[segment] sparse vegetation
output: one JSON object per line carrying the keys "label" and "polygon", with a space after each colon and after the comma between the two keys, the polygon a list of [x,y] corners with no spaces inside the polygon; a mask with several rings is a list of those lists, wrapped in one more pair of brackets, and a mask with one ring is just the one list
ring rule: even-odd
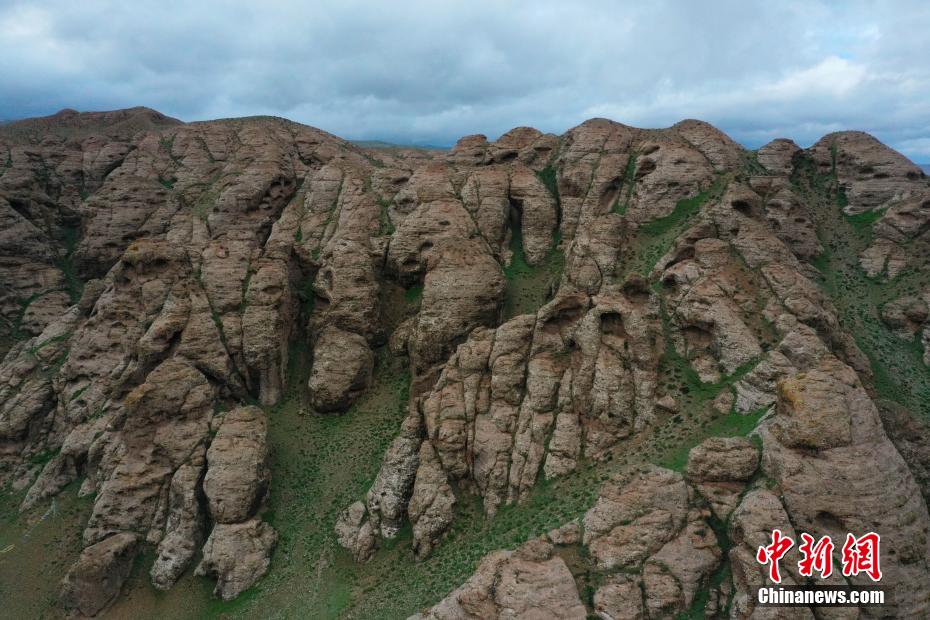
{"label": "sparse vegetation", "polygon": [[[858,346],[870,360],[873,372],[871,388],[878,397],[896,402],[915,412],[930,413],[930,375],[923,364],[920,348],[914,341],[904,341],[892,334],[879,315],[879,308],[906,293],[920,290],[921,273],[917,271],[904,272],[892,281],[869,278],[859,266],[859,255],[871,241],[871,226],[882,214],[881,209],[846,217],[838,207],[837,197],[839,188],[835,181],[835,165],[829,175],[817,174],[813,164],[799,166],[793,180],[796,187],[811,203],[819,238],[824,250],[813,262],[820,274],[818,283],[835,305],[843,328],[854,335]],[[834,161],[837,153],[832,149]]]}
{"label": "sparse vegetation", "polygon": [[761,418],[769,409],[762,408],[755,411],[744,414],[734,411],[713,421],[706,426],[697,434],[690,437],[681,445],[672,450],[657,461],[657,464],[676,471],[684,471],[690,450],[708,437],[744,437],[753,431]]}
{"label": "sparse vegetation", "polygon": [[523,244],[522,230],[519,224],[514,224],[511,229],[510,249],[512,254],[510,264],[504,266],[503,270],[507,281],[507,290],[504,307],[504,320],[522,314],[535,312],[549,299],[561,276],[564,265],[564,256],[559,246],[560,239],[557,234],[549,253],[540,265],[532,266],[527,262]]}
{"label": "sparse vegetation", "polygon": [[404,292],[404,298],[407,303],[413,305],[418,305],[422,299],[423,289],[424,288],[422,284],[419,284],[408,287]]}
{"label": "sparse vegetation", "polygon": [[612,208],[612,212],[624,215],[628,209],[635,188],[636,174],[636,170],[638,154],[634,151],[629,157],[621,181],[621,185],[616,199]]}
{"label": "sparse vegetation", "polygon": [[616,275],[621,282],[633,272],[644,276],[650,273],[658,261],[672,246],[676,237],[684,231],[699,212],[702,206],[708,202],[719,198],[725,190],[729,180],[728,175],[718,175],[710,187],[692,197],[678,201],[674,210],[668,215],[640,226],[624,246]]}
{"label": "sparse vegetation", "polygon": [[536,173],[538,177],[543,183],[549,192],[556,200],[558,202],[560,198],[558,189],[557,172],[551,162],[546,167]]}
{"label": "sparse vegetation", "polygon": [[395,227],[390,216],[390,212],[391,202],[383,198],[379,197],[377,201],[380,208],[380,227],[379,234],[384,235],[393,235],[395,231]]}
{"label": "sparse vegetation", "polygon": [[64,254],[60,255],[55,265],[62,271],[65,281],[65,289],[72,304],[78,302],[83,291],[84,282],[78,277],[76,267],[73,261],[73,255],[78,243],[80,236],[80,229],[75,226],[62,228],[62,243],[64,247]]}
{"label": "sparse vegetation", "polygon": [[[583,389],[607,389],[626,395],[636,391],[635,404],[613,399],[608,407],[591,404],[600,413],[584,420],[576,470],[555,479],[545,479],[541,464],[522,473],[536,483],[519,502],[502,505],[493,518],[486,518],[480,497],[458,478],[448,481],[456,495],[455,518],[443,541],[425,561],[414,559],[412,527],[408,521],[394,539],[384,540],[370,562],[356,564],[337,543],[333,527],[341,510],[367,495],[387,450],[406,416],[424,409],[410,394],[423,395],[432,370],[412,377],[407,357],[395,356],[384,342],[395,327],[416,314],[423,300],[423,281],[403,287],[394,264],[385,269],[385,250],[395,231],[392,200],[373,194],[371,179],[352,176],[367,168],[354,150],[351,162],[335,158],[327,166],[346,166],[347,196],[339,193],[326,217],[315,204],[312,215],[303,212],[303,190],[289,197],[288,216],[272,226],[284,200],[263,204],[261,240],[251,245],[250,263],[237,301],[239,280],[224,289],[222,302],[207,300],[220,339],[238,363],[250,355],[249,341],[237,327],[236,320],[247,314],[250,282],[257,261],[282,261],[287,268],[287,299],[299,299],[299,316],[288,306],[286,320],[296,333],[289,346],[286,394],[279,404],[267,408],[272,484],[261,516],[276,528],[279,537],[270,572],[254,587],[229,604],[211,597],[212,582],[188,571],[173,591],[162,593],[150,586],[149,571],[154,558],[150,544],[136,559],[126,594],[110,612],[114,617],[205,618],[266,617],[270,612],[286,618],[403,618],[440,598],[467,579],[481,558],[495,549],[511,549],[587,512],[605,481],[634,464],[654,463],[682,472],[691,449],[709,436],[749,436],[771,406],[741,414],[728,397],[737,395],[735,385],[766,358],[762,354],[722,373],[708,358],[722,359],[721,348],[744,360],[757,354],[740,339],[725,343],[708,325],[718,319],[674,304],[692,302],[680,293],[683,283],[694,282],[694,265],[682,264],[674,279],[662,280],[654,267],[684,233],[700,220],[703,207],[721,196],[731,179],[746,180],[748,174],[768,174],[753,153],[737,161],[736,170],[716,176],[709,187],[674,204],[662,203],[666,216],[638,225],[628,211],[636,193],[637,168],[647,165],[645,149],[641,158],[632,152],[623,170],[606,170],[615,153],[601,160],[601,154],[584,153],[597,178],[598,201],[583,199],[585,212],[577,221],[578,204],[573,202],[569,230],[578,220],[583,227],[596,215],[598,229],[573,247],[573,267],[592,256],[598,259],[582,266],[605,284],[591,302],[601,307],[589,312],[581,295],[580,309],[566,305],[537,327],[533,365],[551,363],[552,377],[571,377],[572,383],[563,382],[553,397],[562,408],[563,394]],[[903,341],[882,323],[878,309],[903,293],[912,294],[925,290],[925,275],[915,270],[905,271],[891,282],[866,277],[858,265],[858,255],[867,245],[882,209],[848,217],[840,211],[849,201],[836,176],[837,148],[833,144],[831,173],[802,154],[792,184],[811,205],[824,251],[812,262],[819,272],[818,283],[835,304],[842,324],[871,362],[873,377],[865,379],[874,395],[899,402],[916,411],[930,411],[930,378],[921,360],[922,348],[916,340]],[[338,282],[353,276],[368,285],[373,264],[381,313],[377,327],[364,335],[375,352],[373,384],[344,415],[324,415],[313,410],[306,389],[314,354],[309,325],[315,329],[331,320],[349,323],[335,306],[343,300],[327,297],[328,284],[315,291],[313,286],[320,264],[322,238],[327,240],[327,262],[342,240],[363,182],[366,200],[376,200],[378,223],[365,219],[363,241],[376,229],[378,238],[360,251],[362,269],[333,263]],[[717,282],[724,298],[729,295],[764,353],[776,348],[780,336],[772,322],[784,325],[762,267],[747,256],[752,268],[732,249],[727,262],[725,243],[707,244],[707,253],[684,246],[675,260],[694,260],[704,270],[726,263],[726,275]],[[507,288],[501,319],[536,311],[550,300],[562,276],[566,258],[557,232],[547,256],[535,266],[528,263],[522,227],[522,202],[510,201],[510,259],[502,268]],[[193,191],[187,181],[175,191],[175,176],[158,178],[184,209],[208,223],[222,193],[231,206],[237,190],[226,182],[240,172],[230,171]],[[77,375],[54,384],[58,408],[78,400],[90,421],[118,411],[119,400],[99,402],[101,384]],[[582,545],[559,548],[571,568],[590,612],[595,590],[612,572],[598,569]],[[0,501],[0,549],[22,537],[25,526],[36,522],[36,512],[20,517],[16,512],[24,494],[6,489]],[[52,379],[68,353],[60,354],[72,332],[19,347],[39,360],[40,378]],[[90,500],[81,500],[67,538],[67,549],[56,548],[54,569],[60,574],[81,549],[80,529],[87,521]],[[81,284],[71,260],[81,232],[77,227],[62,229],[64,251],[59,260],[72,302],[80,298]],[[679,618],[703,618],[714,587],[732,580],[728,562],[722,562]],[[145,329],[155,323],[159,295],[189,293],[188,282],[154,280],[145,291]],[[43,584],[34,589],[41,601],[19,597],[10,611],[19,618],[47,615],[53,592]],[[213,373],[209,376],[221,395],[212,404],[217,414],[241,402],[254,402],[254,383],[252,396],[227,389]],[[221,243],[225,236],[237,243],[249,235],[215,226],[208,238],[195,220],[198,253],[207,241]],[[42,468],[59,453],[38,441],[24,451],[27,466]],[[332,192],[335,174],[327,175],[316,155],[304,163],[312,166],[313,191]],[[660,402],[643,428],[625,412],[639,408],[640,398],[651,398],[653,386]],[[499,236],[502,211],[472,213],[486,237]],[[558,172],[553,162],[535,173],[556,202],[560,202]],[[24,339],[23,318],[29,306],[45,292],[20,301],[18,319],[3,318],[4,329]],[[576,198],[595,182],[573,172],[562,178],[564,191]],[[725,558],[729,549],[728,524],[712,516],[707,518]],[[468,164],[448,163],[454,194],[461,198]],[[41,578],[34,545],[11,556]],[[176,308],[179,335],[164,347],[164,355],[173,354],[176,341],[186,344],[189,332],[182,332],[187,310]],[[515,394],[540,377],[518,368],[511,393]],[[306,215],[305,226],[293,229],[294,251],[276,235]],[[554,423],[548,409],[539,417],[539,433],[548,436]],[[162,137],[158,147],[180,165],[172,154],[174,137]],[[507,209],[507,201],[479,201],[482,209]],[[0,563],[1,598],[12,570]],[[80,479],[62,495],[63,506],[73,501]],[[651,343],[627,333],[644,325]],[[641,283],[627,280],[635,273],[645,276],[653,298]],[[615,272],[599,271],[620,251]],[[617,244],[603,243],[603,232],[622,235]],[[108,275],[107,285],[119,286],[119,268]],[[648,362],[647,380],[640,382],[641,360]],[[234,214],[230,209],[214,224],[225,225]],[[500,337],[492,344],[498,351],[511,344]],[[103,191],[86,209],[92,210],[105,200]],[[752,483],[775,485],[759,473]],[[124,374],[144,374],[148,369],[131,367]],[[497,175],[507,164],[494,163],[490,171]],[[41,547],[60,545],[60,540],[47,538]],[[839,338],[828,343],[842,356]],[[370,154],[364,155],[373,166],[384,165]],[[750,211],[760,226],[764,225],[754,205]],[[395,155],[385,152],[385,159],[394,169]],[[445,183],[441,200],[453,200]],[[159,352],[143,362],[159,363]],[[489,243],[492,255],[499,251],[496,241]],[[651,381],[658,365],[658,386]],[[398,173],[398,187],[408,179]],[[326,316],[312,316],[327,306]],[[818,325],[823,333],[836,326]],[[596,314],[613,303],[607,315]],[[170,168],[163,153],[157,159]],[[583,380],[597,385],[582,389]],[[368,305],[361,321],[368,322]],[[288,160],[295,166],[299,153]],[[255,321],[241,322],[252,329]],[[224,321],[231,340],[227,344]]]}

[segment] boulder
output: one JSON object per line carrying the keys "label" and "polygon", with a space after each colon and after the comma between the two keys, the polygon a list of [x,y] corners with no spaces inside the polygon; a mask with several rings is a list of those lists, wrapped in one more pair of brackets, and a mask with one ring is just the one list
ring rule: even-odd
{"label": "boulder", "polygon": [[129,533],[118,533],[85,548],[62,580],[60,599],[66,609],[88,616],[95,616],[117,597],[129,576],[136,550],[137,537]]}
{"label": "boulder", "polygon": [[224,414],[218,430],[207,452],[207,469],[203,481],[203,489],[212,519],[217,523],[226,524],[243,521],[253,515],[264,498],[269,479],[267,460],[266,420],[264,412],[254,405],[234,409]]}
{"label": "boulder", "polygon": [[320,412],[345,411],[371,385],[374,356],[365,339],[360,335],[331,326],[325,328],[320,334],[314,346],[314,359],[308,385],[310,392],[311,404]]}
{"label": "boulder", "polygon": [[243,522],[226,524],[220,523],[215,526],[203,548],[203,558],[196,570],[196,574],[214,577],[218,580],[213,594],[227,601],[232,600],[256,583],[268,570],[271,553],[277,540],[277,535],[272,527],[257,518],[253,518]]}

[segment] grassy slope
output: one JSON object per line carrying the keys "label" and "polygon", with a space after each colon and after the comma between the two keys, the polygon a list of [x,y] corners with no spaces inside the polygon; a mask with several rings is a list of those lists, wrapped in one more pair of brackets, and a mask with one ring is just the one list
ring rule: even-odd
{"label": "grassy slope", "polygon": [[911,411],[930,416],[930,370],[922,363],[920,347],[916,340],[909,342],[897,338],[881,320],[879,312],[883,305],[903,295],[917,293],[926,286],[926,275],[915,271],[907,271],[890,282],[868,277],[858,264],[858,256],[871,242],[871,224],[879,217],[872,212],[850,217],[840,211],[844,196],[836,190],[835,179],[831,176],[818,176],[810,166],[801,169],[795,176],[796,187],[814,207],[812,211],[824,251],[813,263],[820,273],[819,285],[833,300],[843,327],[854,337],[859,347],[870,359],[874,376],[872,384],[876,397],[901,403]]}
{"label": "grassy slope", "polygon": [[622,248],[621,260],[617,275],[620,282],[630,275],[636,273],[643,276],[647,276],[661,257],[672,247],[676,238],[690,226],[703,205],[709,201],[717,199],[724,192],[730,177],[720,174],[709,188],[692,197],[678,201],[673,211],[667,216],[651,221],[637,228],[630,239],[626,240]]}
{"label": "grassy slope", "polygon": [[0,601],[4,601],[1,616],[9,618],[49,618],[61,615],[56,606],[59,581],[81,550],[81,536],[92,506],[91,498],[77,498],[78,483],[65,488],[55,500],[53,510],[50,503],[22,515],[17,511],[25,493],[6,490],[0,494]]}
{"label": "grassy slope", "polygon": [[522,234],[519,226],[513,226],[510,246],[512,256],[511,263],[503,270],[507,280],[507,289],[504,304],[503,321],[518,315],[535,312],[548,301],[549,291],[557,286],[564,266],[564,256],[556,241],[548,256],[538,266],[532,266],[527,263],[522,240]]}

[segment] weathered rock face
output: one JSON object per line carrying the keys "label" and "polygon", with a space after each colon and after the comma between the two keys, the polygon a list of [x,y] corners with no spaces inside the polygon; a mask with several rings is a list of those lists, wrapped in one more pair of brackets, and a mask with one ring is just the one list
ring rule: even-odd
{"label": "weathered rock face", "polygon": [[687,476],[697,490],[709,503],[714,514],[720,520],[725,521],[739,502],[740,497],[758,467],[758,452],[750,442],[743,438],[718,438],[714,437],[706,440],[690,451],[687,466]]}
{"label": "weathered rock face", "polygon": [[634,475],[630,481],[605,487],[595,504],[585,515],[583,522],[585,544],[590,550],[597,566],[603,569],[637,567],[669,541],[684,526],[688,509],[688,489],[682,477],[672,471],[655,468]]}
{"label": "weathered rock face", "polygon": [[496,324],[504,293],[504,279],[498,264],[487,251],[483,242],[472,239],[466,241],[450,240],[442,243],[429,260],[423,288],[422,303],[408,345],[414,369],[420,373],[446,358],[451,351],[453,344],[463,339],[477,326]]}
{"label": "weathered rock face", "polygon": [[115,599],[129,575],[137,539],[133,534],[122,533],[114,535],[84,549],[80,557],[62,581],[61,599],[65,608],[87,616],[93,616]]}
{"label": "weathered rock face", "polygon": [[815,164],[822,173],[834,173],[844,190],[849,203],[844,210],[850,214],[886,207],[895,201],[906,198],[921,186],[913,182],[922,179],[924,175],[920,168],[899,153],[889,148],[870,135],[863,132],[847,131],[827,135],[811,147],[810,152]]}
{"label": "weathered rock face", "polygon": [[268,481],[265,413],[257,407],[242,407],[224,414],[218,430],[207,452],[208,467],[203,482],[203,489],[206,496],[211,517],[216,523],[234,523],[244,520],[255,512],[266,491]]}
{"label": "weathered rock face", "polygon": [[438,542],[438,539],[453,520],[453,511],[456,500],[449,484],[447,476],[430,441],[423,441],[420,446],[419,465],[408,507],[409,516],[413,526],[413,535],[418,556],[425,557]]}
{"label": "weathered rock face", "polygon": [[602,575],[601,585],[594,591],[591,602],[594,612],[604,618],[672,617],[689,608],[697,592],[707,586],[710,575],[720,564],[722,554],[701,510],[693,506],[689,489],[681,475],[665,469],[652,467],[625,473],[604,486],[595,504],[586,514],[580,525],[584,533],[581,539],[578,523],[572,522],[513,551],[497,551],[484,558],[472,578],[437,605],[415,618],[531,618],[545,609],[552,618],[585,618],[589,614],[581,601],[574,576],[559,555],[560,551],[585,548],[579,557],[591,557],[592,568]]}
{"label": "weathered rock face", "polygon": [[506,551],[496,552],[486,557],[469,580],[445,599],[425,613],[412,616],[410,620],[466,620],[474,618],[519,618],[544,617],[562,620],[580,620],[586,617],[585,607],[581,602],[571,574],[562,559],[553,555],[553,547],[545,541],[535,540],[512,552]]}
{"label": "weathered rock face", "polygon": [[197,574],[215,576],[217,583],[214,593],[224,600],[231,600],[253,585],[267,572],[270,561],[270,556],[277,539],[277,535],[272,527],[263,521],[254,518],[242,522],[216,525],[208,538],[203,550],[203,558],[197,569]]}
{"label": "weathered rock face", "polygon": [[892,279],[908,269],[926,272],[928,265],[927,257],[930,252],[930,190],[926,189],[908,190],[900,200],[893,199],[878,221],[872,226],[873,241],[860,255],[860,265],[869,276]]}
{"label": "weathered rock face", "polygon": [[169,589],[177,580],[192,560],[197,550],[202,545],[206,517],[197,495],[204,464],[202,457],[193,459],[191,464],[180,467],[171,479],[164,536],[157,548],[158,555],[150,571],[153,585],[160,589]]}
{"label": "weathered rock face", "polygon": [[794,167],[794,157],[800,153],[801,149],[792,140],[786,139],[775,139],[759,149],[757,155],[758,160],[769,172],[781,175],[790,175]]}
{"label": "weathered rock face", "polygon": [[[926,611],[930,594],[915,574],[925,575],[928,568],[927,508],[914,478],[880,426],[877,411],[850,368],[828,354],[816,367],[781,382],[775,414],[760,426],[764,477],[757,477],[760,449],[744,438],[709,438],[689,452],[686,478],[670,470],[648,465],[623,472],[608,482],[581,521],[581,538],[576,535],[579,524],[571,523],[530,544],[547,548],[549,543],[569,548],[584,545],[579,557],[589,558],[590,568],[575,566],[577,577],[592,570],[600,571],[600,584],[590,600],[589,609],[604,618],[674,617],[690,607],[697,593],[703,589],[718,610],[729,607],[733,618],[759,617],[765,610],[756,607],[751,588],[768,583],[767,570],[755,560],[756,549],[769,543],[773,528],[797,541],[800,530],[843,540],[846,532],[887,531],[896,553],[882,555],[883,585],[896,593],[893,608],[854,610],[854,617],[880,617],[887,612],[902,617],[921,617]],[[467,596],[488,581],[489,568],[506,556],[499,552],[487,556],[471,579],[422,617],[509,617],[493,606],[462,612],[462,600],[487,602],[487,593]],[[793,559],[782,563],[783,584],[804,583]],[[823,436],[822,419],[848,420],[838,434]],[[710,576],[720,570],[732,570],[733,582],[710,587]],[[728,525],[729,549],[717,536],[709,520]],[[814,617],[806,607],[773,617]],[[847,578],[850,584],[865,585],[871,581],[862,576]],[[841,489],[829,481],[843,480]],[[842,577],[829,582],[842,586]],[[848,498],[837,502],[838,493]]]}
{"label": "weathered rock face", "polygon": [[[423,615],[434,618],[547,617],[672,618],[705,601],[704,613],[759,618],[750,590],[766,578],[754,555],[773,527],[832,535],[878,528],[896,554],[883,560],[897,616],[928,614],[928,427],[918,417],[930,355],[930,304],[926,283],[930,253],[930,198],[925,177],[912,164],[864,133],[830,134],[808,150],[778,139],[751,154],[705,122],[685,121],[665,130],[644,130],[594,118],[558,137],[520,126],[492,142],[483,136],[466,136],[448,153],[410,149],[365,151],[322,131],[274,118],[184,124],[146,109],[87,115],[73,112],[0,127],[0,383],[0,482],[25,493],[24,510],[41,504],[75,480],[95,499],[79,556],[62,585],[63,601],[79,614],[98,614],[118,595],[139,550],[155,549],[151,578],[157,588],[170,589],[203,549],[197,572],[217,578],[216,596],[232,599],[265,575],[277,536],[261,515],[270,482],[266,410],[296,392],[314,412],[349,412],[371,385],[385,355],[405,356],[411,373],[409,411],[369,490],[339,515],[334,536],[360,562],[409,525],[416,558],[426,560],[474,498],[488,516],[527,500],[543,479],[610,480],[586,513],[517,550],[492,553],[468,582]],[[685,437],[695,439],[683,473],[635,463]],[[897,397],[873,361],[892,352],[912,366],[908,393]],[[306,376],[288,376],[289,358],[305,350],[313,358]],[[720,427],[746,429],[760,419],[753,437],[713,437]],[[877,348],[861,337],[865,328],[883,331]],[[839,255],[846,272],[830,279]]]}
{"label": "weathered rock face", "polygon": [[324,329],[315,343],[314,362],[308,385],[313,406],[320,411],[345,411],[370,384],[373,364],[373,355],[365,339],[360,335],[331,326]]}
{"label": "weathered rock face", "polygon": [[[765,444],[763,469],[781,485],[784,503],[794,524],[803,531],[826,531],[840,539],[848,532],[881,531],[883,540],[895,553],[883,559],[883,584],[895,592],[894,608],[908,614],[924,615],[930,611],[930,583],[916,576],[926,574],[930,560],[930,522],[926,503],[910,470],[883,430],[875,405],[865,392],[853,370],[832,358],[825,358],[819,365],[803,374],[784,380],[779,386],[779,402],[773,422],[761,433]],[[838,489],[829,484],[827,480],[844,481]],[[853,583],[865,583],[861,577],[849,579]]]}

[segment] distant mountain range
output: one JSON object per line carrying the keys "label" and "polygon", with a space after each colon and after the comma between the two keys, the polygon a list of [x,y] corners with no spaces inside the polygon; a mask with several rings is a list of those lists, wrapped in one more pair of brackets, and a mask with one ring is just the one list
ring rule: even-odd
{"label": "distant mountain range", "polygon": [[920,163],[922,164],[917,164],[924,172],[926,174],[930,175],[930,163]]}
{"label": "distant mountain range", "polygon": [[410,143],[408,144],[394,143],[378,140],[350,140],[350,142],[360,147],[377,149],[382,148],[413,148],[444,151],[449,150],[451,146],[444,146],[425,144],[416,144]]}

